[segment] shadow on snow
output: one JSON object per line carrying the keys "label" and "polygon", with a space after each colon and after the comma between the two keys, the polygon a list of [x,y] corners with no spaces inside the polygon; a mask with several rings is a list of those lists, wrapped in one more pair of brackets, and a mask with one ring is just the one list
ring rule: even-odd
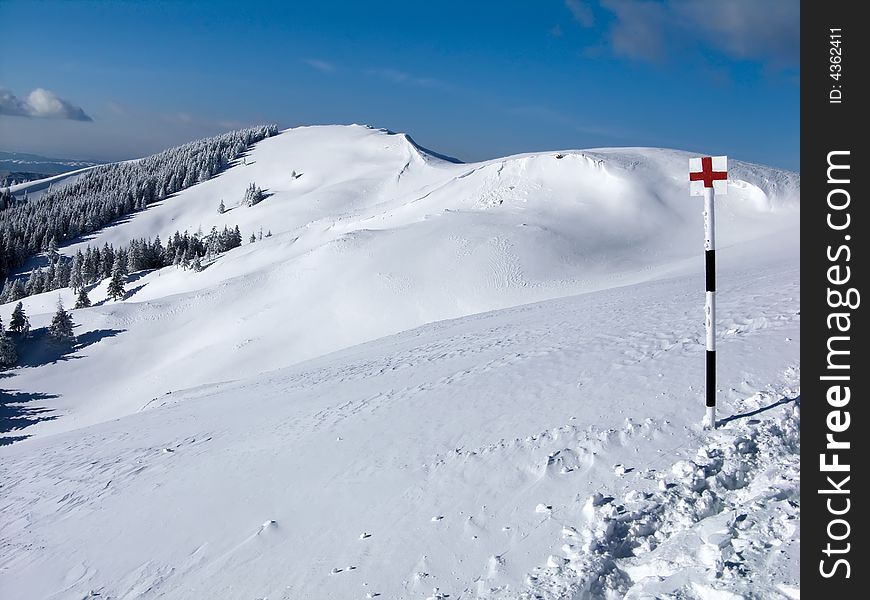
{"label": "shadow on snow", "polygon": [[0,437],[0,446],[8,445],[27,438],[29,435],[16,435],[6,436],[7,433],[23,429],[41,421],[52,420],[58,417],[51,415],[51,409],[40,406],[28,406],[32,401],[55,399],[57,395],[16,391],[9,391],[0,389]]}
{"label": "shadow on snow", "polygon": [[[8,445],[27,438],[29,435],[4,435],[10,432],[21,430],[39,422],[56,419],[57,415],[52,415],[52,409],[44,406],[31,406],[32,402],[56,399],[58,395],[39,392],[29,392],[16,390],[0,389],[0,446]],[[74,344],[59,344],[50,339],[47,328],[40,328],[33,331],[25,344],[19,344],[20,353],[17,368],[26,367],[36,367],[80,357],[73,354],[106,338],[117,336],[126,330],[108,329],[99,329],[86,332],[77,336]],[[0,373],[0,379],[14,378],[15,372]]]}
{"label": "shadow on snow", "polygon": [[800,405],[800,394],[792,398],[784,397],[769,405],[748,412],[736,414],[716,421],[718,426],[724,425],[735,420],[745,418],[752,417],[785,404],[794,403],[799,409]]}
{"label": "shadow on snow", "polygon": [[81,356],[73,356],[76,352],[103,340],[103,339],[116,336],[127,330],[111,329],[97,329],[77,335],[75,343],[57,343],[50,338],[47,327],[42,327],[31,332],[31,337],[20,351],[17,367],[36,367],[68,360],[82,358]]}

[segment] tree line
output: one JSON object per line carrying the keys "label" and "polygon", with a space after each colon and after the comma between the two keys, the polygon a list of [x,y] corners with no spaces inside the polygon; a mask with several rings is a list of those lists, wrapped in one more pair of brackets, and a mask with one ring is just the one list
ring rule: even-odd
{"label": "tree line", "polygon": [[[241,245],[243,237],[237,225],[231,229],[225,226],[221,231],[214,227],[208,235],[175,232],[164,245],[159,237],[134,239],[125,247],[116,248],[106,242],[102,248],[87,246],[84,251],[80,250],[70,259],[60,255],[54,243],[50,244],[48,268],[33,269],[25,283],[20,277],[5,283],[0,296],[0,304],[18,301],[11,316],[8,335],[0,318],[0,369],[14,367],[18,357],[16,339],[21,343],[29,337],[30,323],[20,299],[26,296],[68,287],[78,292],[74,308],[79,309],[92,306],[86,287],[108,278],[107,295],[115,301],[125,296],[126,276],[131,272],[174,265],[197,271],[202,270],[202,261]],[[58,298],[57,310],[48,329],[49,338],[58,343],[74,343],[72,315]]]}
{"label": "tree line", "polygon": [[217,174],[242,155],[253,144],[278,133],[277,125],[268,125],[234,131],[179,146],[139,160],[98,166],[83,174],[74,182],[47,192],[35,199],[24,201],[17,199],[7,190],[0,193],[0,278],[5,279],[30,258],[42,252],[49,251],[52,242],[62,244],[98,229],[123,216],[145,207]]}
{"label": "tree line", "polygon": [[199,232],[192,234],[175,232],[164,245],[159,237],[134,239],[125,247],[116,248],[107,243],[100,247],[87,246],[84,251],[80,250],[70,259],[59,254],[56,241],[50,242],[47,254],[49,262],[47,267],[32,270],[27,278],[8,278],[0,291],[0,304],[16,301],[28,296],[68,287],[81,294],[83,288],[111,277],[110,288],[114,286],[116,293],[109,292],[113,299],[124,296],[123,285],[117,282],[130,273],[174,265],[187,269],[201,270],[203,258],[207,260],[221,253],[241,245],[243,236],[237,226],[230,228],[225,226],[221,231],[214,227],[207,236]]}

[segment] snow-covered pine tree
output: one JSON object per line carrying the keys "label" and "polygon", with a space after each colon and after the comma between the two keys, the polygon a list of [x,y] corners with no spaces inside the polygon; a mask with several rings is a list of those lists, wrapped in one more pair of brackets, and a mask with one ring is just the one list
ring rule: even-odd
{"label": "snow-covered pine tree", "polygon": [[106,242],[103,248],[100,252],[100,272],[99,279],[103,279],[111,277],[115,261],[115,254],[113,248]]}
{"label": "snow-covered pine tree", "polygon": [[26,296],[26,293],[24,285],[21,279],[17,278],[12,284],[6,301],[10,302],[17,301]]}
{"label": "snow-covered pine tree", "polygon": [[226,210],[225,205],[222,199],[221,198],[218,208],[218,213],[220,214],[224,214]]}
{"label": "snow-covered pine tree", "polygon": [[249,239],[249,243],[255,243],[256,241],[256,237],[254,233],[252,233]]}
{"label": "snow-covered pine tree", "polygon": [[127,270],[131,273],[147,268],[143,265],[145,264],[144,240],[140,241],[135,239],[130,242],[127,253]]}
{"label": "snow-covered pine tree", "polygon": [[51,289],[59,289],[67,286],[69,280],[71,275],[71,261],[65,260],[59,260],[55,265],[55,274],[51,281]]}
{"label": "snow-covered pine tree", "polygon": [[263,191],[252,182],[248,187],[245,192],[244,199],[244,203],[248,206],[253,206],[257,204],[265,198]]}
{"label": "snow-covered pine tree", "polygon": [[23,303],[19,301],[15,307],[11,316],[10,325],[10,330],[20,335],[25,333],[29,328],[29,320],[23,308]]}
{"label": "snow-covered pine tree", "polygon": [[56,237],[52,237],[48,244],[47,249],[47,254],[49,261],[53,263],[57,261],[59,257],[58,241]]}
{"label": "snow-covered pine tree", "polygon": [[90,246],[88,246],[84,254],[84,258],[82,263],[81,274],[83,284],[89,284],[95,282],[97,275],[97,261],[94,255],[94,253]]}
{"label": "snow-covered pine tree", "polygon": [[84,287],[80,287],[74,308],[77,309],[86,308],[91,306],[91,302],[87,293]]}
{"label": "snow-covered pine tree", "polygon": [[7,334],[0,321],[0,369],[4,369],[12,367],[17,363],[17,350],[14,342]]}
{"label": "snow-covered pine tree", "polygon": [[166,265],[166,253],[163,245],[160,239],[159,235],[155,235],[154,241],[152,243],[150,249],[150,268],[159,268]]}
{"label": "snow-covered pine tree", "polygon": [[[120,266],[122,274],[126,275],[130,273],[129,266],[128,257],[126,249],[122,247],[115,253],[115,260]],[[114,270],[114,261],[113,263],[113,272]]]}
{"label": "snow-covered pine tree", "polygon": [[43,292],[42,277],[41,271],[34,268],[31,271],[27,279],[25,286],[25,294],[28,296],[38,294]]}
{"label": "snow-covered pine tree", "polygon": [[111,279],[107,291],[108,295],[115,301],[119,298],[124,296],[125,292],[124,287],[125,279],[122,265],[119,256],[113,264],[111,275]]}
{"label": "snow-covered pine tree", "polygon": [[3,210],[13,205],[14,199],[9,188],[7,187],[0,190],[0,210]]}
{"label": "snow-covered pine tree", "polygon": [[69,312],[65,310],[61,299],[58,296],[57,310],[49,327],[49,335],[55,342],[62,343],[70,343],[75,341],[75,336],[73,332],[74,323]]}
{"label": "snow-covered pine tree", "polygon": [[70,272],[68,286],[74,290],[72,291],[78,291],[84,284],[82,277],[82,267],[84,260],[84,256],[80,249],[73,257],[70,267]]}

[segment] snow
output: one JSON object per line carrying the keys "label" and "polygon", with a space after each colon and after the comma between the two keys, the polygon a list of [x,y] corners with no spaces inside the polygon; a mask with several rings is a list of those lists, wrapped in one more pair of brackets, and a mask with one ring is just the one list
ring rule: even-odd
{"label": "snow", "polygon": [[[6,435],[31,437],[0,448],[4,519],[0,525],[0,596],[7,598],[502,598],[799,598],[799,175],[730,160],[733,189],[717,203],[718,284],[719,429],[702,431],[704,362],[702,225],[700,205],[687,195],[686,153],[659,149],[598,149],[531,154],[460,165],[428,154],[403,135],[354,126],[296,128],[259,143],[241,164],[94,236],[87,244],[126,243],[130,238],[238,224],[245,238],[260,226],[274,235],[226,253],[198,274],[171,269],[133,275],[126,301],[105,303],[105,282],[90,294],[97,307],[73,311],[81,344],[76,351],[53,357],[39,344],[4,381],[4,388],[38,397],[14,408],[36,423]],[[24,300],[35,330],[48,324],[57,292]],[[251,181],[273,194],[255,207],[236,206]],[[231,211],[217,214],[220,198]]]}

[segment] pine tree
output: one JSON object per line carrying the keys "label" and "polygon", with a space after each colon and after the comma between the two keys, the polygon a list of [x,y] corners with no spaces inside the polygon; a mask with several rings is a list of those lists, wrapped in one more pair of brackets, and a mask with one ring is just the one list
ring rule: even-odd
{"label": "pine tree", "polygon": [[256,238],[255,234],[252,233],[249,240],[250,243],[254,243],[256,242]]}
{"label": "pine tree", "polygon": [[167,254],[161,241],[159,235],[156,235],[150,249],[151,268],[160,268],[166,265],[165,264]]}
{"label": "pine tree", "polygon": [[3,369],[13,367],[17,361],[17,353],[14,341],[7,335],[5,330],[2,326],[2,322],[0,322],[0,369]]}
{"label": "pine tree", "polygon": [[245,192],[244,199],[244,203],[248,206],[253,206],[257,204],[265,198],[263,191],[258,187],[257,187],[255,183],[251,183],[248,187]]}
{"label": "pine tree", "polygon": [[82,284],[89,284],[95,281],[97,269],[93,250],[88,246],[85,251],[81,269]]}
{"label": "pine tree", "polygon": [[74,324],[70,313],[65,310],[62,301],[59,296],[57,306],[57,310],[49,327],[49,334],[52,339],[59,343],[67,343],[74,342],[75,338],[73,331]]}
{"label": "pine tree", "polygon": [[101,280],[109,277],[112,275],[115,259],[114,251],[112,247],[105,243],[103,248],[100,252],[100,263],[101,261],[99,279]]}
{"label": "pine tree", "polygon": [[29,320],[26,315],[23,308],[23,303],[19,301],[13,311],[10,322],[10,330],[20,335],[25,333],[29,328]]}
{"label": "pine tree", "polygon": [[48,245],[47,250],[47,254],[50,262],[54,263],[58,260],[59,256],[58,243],[56,237],[52,237]]}
{"label": "pine tree", "polygon": [[44,291],[42,283],[42,276],[41,271],[34,268],[31,271],[27,279],[25,286],[25,295],[29,296],[41,293]]}
{"label": "pine tree", "polygon": [[221,198],[218,208],[218,213],[220,214],[224,214],[226,209],[225,210],[225,205],[222,199]]}
{"label": "pine tree", "polygon": [[91,306],[91,302],[87,293],[84,287],[80,287],[78,295],[74,307],[76,309],[87,308]]}
{"label": "pine tree", "polygon": [[131,273],[144,269],[145,258],[143,250],[145,244],[143,239],[140,247],[140,242],[134,239],[130,243],[127,253],[127,270]]}
{"label": "pine tree", "polygon": [[67,286],[71,275],[71,262],[66,260],[60,260],[56,263],[54,276],[51,281],[51,289],[59,289]]}
{"label": "pine tree", "polygon": [[26,292],[25,287],[21,279],[17,278],[12,284],[7,299],[7,301],[11,302],[19,300],[27,296]]}
{"label": "pine tree", "polygon": [[113,272],[114,270],[114,262],[117,262],[120,266],[123,275],[126,275],[130,273],[127,252],[124,248],[120,248],[115,254],[115,261],[113,261]]}
{"label": "pine tree", "polygon": [[112,269],[111,278],[107,291],[109,296],[115,301],[119,298],[124,296],[125,292],[124,287],[125,280],[120,257],[118,257],[115,261]]}

